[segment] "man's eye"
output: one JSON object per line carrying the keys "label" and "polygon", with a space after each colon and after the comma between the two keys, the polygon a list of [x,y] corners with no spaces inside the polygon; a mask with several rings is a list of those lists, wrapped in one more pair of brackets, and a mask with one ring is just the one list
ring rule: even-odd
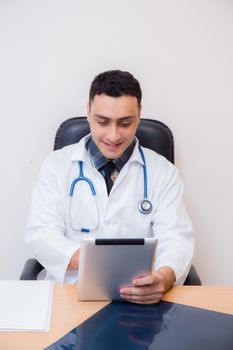
{"label": "man's eye", "polygon": [[108,122],[106,121],[98,121],[99,126],[100,125],[104,125],[103,126],[108,124]]}
{"label": "man's eye", "polygon": [[125,127],[129,126],[131,123],[131,121],[127,121],[119,123],[120,126]]}

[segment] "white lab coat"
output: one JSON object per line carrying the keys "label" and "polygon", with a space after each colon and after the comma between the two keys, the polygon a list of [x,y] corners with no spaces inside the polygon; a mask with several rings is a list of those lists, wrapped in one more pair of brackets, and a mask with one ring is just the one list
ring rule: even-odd
{"label": "white lab coat", "polygon": [[[137,144],[129,160],[121,170],[108,197],[104,178],[91,164],[89,154],[85,146],[85,138],[78,143],[51,153],[42,165],[38,180],[33,191],[31,207],[26,234],[26,240],[36,258],[47,270],[46,277],[42,272],[43,278],[56,280],[61,283],[71,283],[77,281],[79,271],[65,271],[73,254],[80,246],[80,242],[83,237],[142,237],[155,236],[158,240],[155,268],[157,269],[163,266],[170,266],[176,273],[176,284],[183,284],[190,267],[194,246],[194,237],[191,223],[186,211],[183,201],[183,185],[178,173],[177,168],[163,157],[148,149],[143,148],[147,166],[148,198],[153,203],[153,211],[149,214],[143,214],[138,211],[138,202],[143,199],[144,187],[143,164]],[[78,160],[83,160],[83,167],[84,175],[92,181],[96,190],[96,199],[92,194],[88,185],[82,181],[75,186],[72,203],[69,194],[71,183],[79,174]],[[83,233],[74,230],[72,226],[79,227],[87,226],[95,230],[88,233]],[[72,215],[73,224],[69,223]],[[94,229],[98,223],[99,227]]]}

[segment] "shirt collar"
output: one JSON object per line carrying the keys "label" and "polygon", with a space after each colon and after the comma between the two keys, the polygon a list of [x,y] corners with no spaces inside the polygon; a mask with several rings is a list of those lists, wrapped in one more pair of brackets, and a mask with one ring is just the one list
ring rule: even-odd
{"label": "shirt collar", "polygon": [[87,150],[85,146],[86,140],[89,138],[90,134],[84,137],[77,143],[73,145],[74,147],[74,149],[71,155],[71,161],[82,161],[86,163],[90,163],[90,157]]}
{"label": "shirt collar", "polygon": [[[78,143],[73,145],[73,150],[71,156],[71,161],[82,161],[87,164],[91,164],[90,157],[89,153],[85,145],[88,143],[88,139],[90,142],[91,138],[91,134],[88,134],[88,135],[82,138]],[[135,137],[134,139],[136,143],[131,156],[129,160],[131,162],[138,162],[143,165],[143,162],[139,151],[138,148],[139,143],[137,138]]]}
{"label": "shirt collar", "polygon": [[[89,136],[86,140],[86,146],[87,150],[89,150],[91,158],[92,161],[96,169],[98,170],[104,166],[104,165],[110,160],[103,156],[103,155],[98,148],[93,140],[93,139],[90,134]],[[137,142],[136,137],[121,156],[113,161],[118,171],[119,173],[123,167],[127,162],[132,154],[134,149]]]}

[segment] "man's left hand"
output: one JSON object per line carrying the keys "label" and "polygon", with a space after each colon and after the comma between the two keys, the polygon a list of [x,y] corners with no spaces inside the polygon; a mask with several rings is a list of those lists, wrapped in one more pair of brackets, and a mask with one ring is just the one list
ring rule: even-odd
{"label": "man's left hand", "polygon": [[166,291],[174,284],[175,280],[175,274],[173,270],[169,267],[163,267],[149,275],[144,276],[136,278],[132,281],[132,286],[120,288],[120,292],[121,298],[127,301],[140,304],[149,304],[158,303]]}

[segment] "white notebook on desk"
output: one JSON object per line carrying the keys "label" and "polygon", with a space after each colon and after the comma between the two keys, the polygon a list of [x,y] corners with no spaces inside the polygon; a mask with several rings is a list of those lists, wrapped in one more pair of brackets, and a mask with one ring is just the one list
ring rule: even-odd
{"label": "white notebook on desk", "polygon": [[49,281],[0,281],[0,331],[48,331],[50,325],[51,311],[53,288],[53,284]]}

